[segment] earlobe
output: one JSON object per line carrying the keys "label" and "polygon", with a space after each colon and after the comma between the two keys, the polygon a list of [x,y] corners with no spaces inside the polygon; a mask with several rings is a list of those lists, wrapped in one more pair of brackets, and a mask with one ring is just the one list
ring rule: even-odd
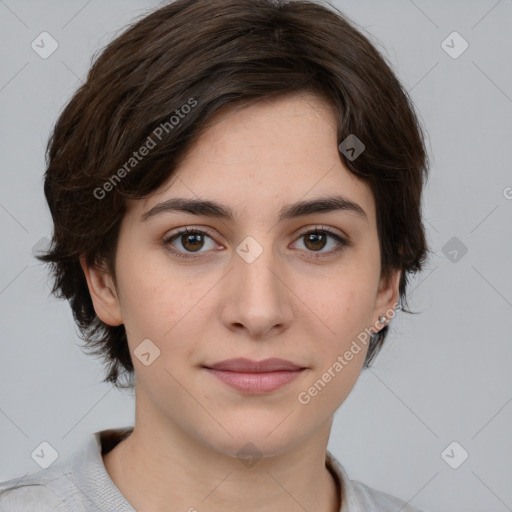
{"label": "earlobe", "polygon": [[89,291],[97,316],[105,323],[111,326],[115,326],[123,324],[122,314],[119,299],[116,292],[114,284],[110,275],[104,269],[93,266],[88,266],[86,262],[85,256],[81,256],[79,260],[85,275]]}
{"label": "earlobe", "polygon": [[[381,324],[388,323],[393,316],[399,302],[399,286],[402,270],[400,269],[395,269],[386,281],[382,281],[378,293],[375,310],[375,317]],[[382,318],[383,315],[386,319],[384,322]]]}

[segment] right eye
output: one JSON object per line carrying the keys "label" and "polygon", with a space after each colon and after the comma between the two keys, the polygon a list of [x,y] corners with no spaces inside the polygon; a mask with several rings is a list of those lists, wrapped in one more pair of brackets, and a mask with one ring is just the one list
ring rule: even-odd
{"label": "right eye", "polygon": [[[207,232],[202,230],[185,228],[173,234],[165,239],[164,243],[168,248],[172,254],[182,258],[195,259],[199,257],[204,251],[199,251],[204,245],[205,237],[213,241],[212,237]],[[177,242],[181,245],[184,250],[177,249],[173,242]],[[213,248],[217,244],[213,243]],[[191,255],[197,253],[200,255]]]}

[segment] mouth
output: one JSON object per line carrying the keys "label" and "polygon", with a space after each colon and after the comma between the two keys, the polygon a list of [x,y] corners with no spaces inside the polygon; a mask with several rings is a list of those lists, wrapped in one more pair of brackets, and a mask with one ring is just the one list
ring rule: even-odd
{"label": "mouth", "polygon": [[307,369],[290,361],[274,358],[258,361],[254,361],[243,358],[237,358],[224,361],[203,367],[204,369],[227,385],[237,390],[247,394],[262,394],[274,391],[284,386],[298,377]]}

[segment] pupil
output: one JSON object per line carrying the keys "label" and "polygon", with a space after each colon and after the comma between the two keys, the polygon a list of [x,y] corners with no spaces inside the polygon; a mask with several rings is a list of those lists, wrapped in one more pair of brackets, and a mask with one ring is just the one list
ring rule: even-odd
{"label": "pupil", "polygon": [[[192,244],[194,245],[195,244],[196,245],[195,250],[199,249],[202,241],[201,240],[201,234],[187,234],[185,235],[184,236],[186,241],[183,245],[188,249],[194,249],[194,247],[190,248],[191,247],[187,247],[189,240],[192,239]],[[197,244],[199,244],[199,247],[197,247]]]}
{"label": "pupil", "polygon": [[[316,246],[321,239],[321,238],[325,236],[322,234],[315,233],[311,234],[307,237],[308,241],[313,241],[314,248],[323,248],[323,244],[320,242],[321,247]],[[315,241],[316,238],[316,243]]]}

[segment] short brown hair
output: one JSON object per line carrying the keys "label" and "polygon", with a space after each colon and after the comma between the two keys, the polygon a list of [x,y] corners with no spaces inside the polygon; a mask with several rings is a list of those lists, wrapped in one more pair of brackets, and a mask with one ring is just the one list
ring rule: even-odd
{"label": "short brown hair", "polygon": [[[233,104],[247,104],[262,98],[309,90],[328,100],[337,118],[339,143],[352,134],[362,141],[366,149],[353,161],[340,151],[340,157],[349,171],[369,185],[375,198],[381,258],[381,277],[388,278],[392,269],[402,269],[398,292],[405,313],[408,274],[422,270],[428,251],[421,215],[421,195],[428,171],[424,137],[411,100],[382,55],[357,26],[340,12],[310,0],[176,0],[140,19],[104,48],[91,67],[86,81],[76,92],[59,117],[48,143],[44,191],[55,226],[51,246],[46,254],[36,257],[52,266],[54,281],[52,293],[68,300],[86,345],[108,365],[106,381],[120,388],[133,388],[134,369],[123,325],[110,326],[100,321],[95,312],[79,257],[85,254],[87,264],[106,263],[115,282],[115,256],[120,225],[125,212],[124,198],[141,199],[151,194],[171,176],[178,160],[194,142],[212,115]],[[388,333],[388,325],[372,336],[365,362],[366,368],[380,349]],[[149,145],[149,137],[156,143],[141,160],[132,160],[134,150]],[[130,377],[127,385],[122,384],[120,376]],[[155,130],[162,137],[156,142]]]}

